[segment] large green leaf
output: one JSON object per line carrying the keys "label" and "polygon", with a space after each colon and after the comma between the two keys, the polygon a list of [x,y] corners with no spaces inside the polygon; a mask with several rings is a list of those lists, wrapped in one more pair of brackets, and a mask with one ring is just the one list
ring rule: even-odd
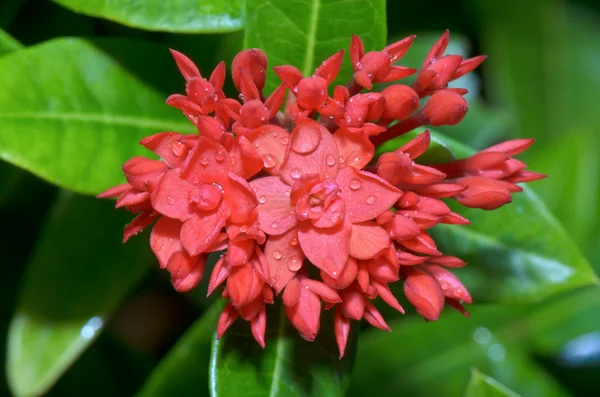
{"label": "large green leaf", "polygon": [[348,343],[345,356],[340,360],[333,332],[333,322],[329,312],[323,316],[319,335],[315,341],[309,342],[301,338],[286,317],[281,304],[277,304],[268,311],[268,320],[266,336],[266,347],[263,351],[254,340],[247,324],[240,320],[220,339],[213,342],[210,372],[210,389],[212,397],[223,396],[232,397],[249,395],[274,397],[279,396],[293,397],[302,396],[343,396],[350,380],[350,373],[354,361],[356,342],[356,325]]}
{"label": "large green leaf", "polygon": [[149,269],[150,255],[145,239],[137,238],[125,245],[121,245],[121,236],[118,232],[131,216],[114,210],[112,203],[75,195],[71,193],[62,193],[47,220],[33,255],[29,262],[19,301],[10,326],[9,333],[7,367],[9,383],[14,394],[18,396],[40,395],[58,378],[94,339],[102,328],[108,316]]}
{"label": "large green leaf", "polygon": [[142,2],[135,0],[106,1],[100,0],[53,0],[73,11],[96,17],[105,18],[129,26],[148,30],[159,31],[194,33],[206,33],[227,32],[241,29],[243,27],[244,7],[244,0],[172,0],[168,1],[154,0],[147,0]]}
{"label": "large green leaf", "polygon": [[208,382],[211,347],[215,334],[217,319],[223,306],[222,302],[215,302],[190,328],[162,360],[149,377],[144,385],[136,395],[138,397],[171,396],[185,397],[186,396],[195,397],[208,394]]}
{"label": "large green leaf", "polygon": [[[366,51],[379,50],[385,46],[386,30],[385,0],[274,0],[266,2],[261,0],[247,0],[247,11],[244,48],[259,47],[269,56],[270,65],[291,65],[300,69],[305,76],[309,76],[327,58],[342,49],[348,49],[352,33],[359,36],[364,40]],[[350,62],[346,60],[336,82],[346,85],[351,75]],[[267,91],[275,88],[280,82],[273,72],[268,70]]]}
{"label": "large green leaf", "polygon": [[[128,62],[113,58],[93,44],[81,39],[58,39],[0,58],[0,84],[3,88],[0,94],[0,157],[45,179],[66,188],[88,194],[94,194],[123,181],[119,167],[130,157],[149,153],[136,143],[143,137],[165,130],[192,131],[192,125],[177,111],[164,105],[164,96],[130,73],[132,66],[145,67],[147,75],[158,78],[160,72],[166,73],[164,67],[150,68],[143,65],[153,64],[156,47],[135,42],[115,41],[104,46],[121,54],[129,54]],[[169,73],[178,74],[173,66]],[[170,57],[165,50],[164,59]]]}
{"label": "large green leaf", "polygon": [[475,369],[472,372],[471,378],[465,392],[464,397],[518,397],[520,396],[493,378],[486,375]]}
{"label": "large green leaf", "polygon": [[16,40],[4,31],[5,30],[0,29],[0,56],[5,55],[17,50],[21,49],[23,46]]}
{"label": "large green leaf", "polygon": [[600,291],[594,288],[566,299],[570,305],[563,305],[563,299],[557,299],[540,312],[532,305],[517,308],[474,305],[469,319],[454,311],[445,313],[438,322],[428,323],[417,317],[398,319],[389,323],[394,331],[387,333],[376,330],[370,330],[362,334],[349,396],[376,395],[394,395],[450,397],[459,396],[467,384],[471,368],[476,367],[497,379],[515,391],[527,396],[567,396],[568,394],[532,360],[526,347],[536,347],[535,340],[553,332],[553,327],[570,321],[576,316],[589,314],[576,303],[585,303],[585,299],[591,299],[600,304]]}
{"label": "large green leaf", "polygon": [[[466,284],[476,301],[515,302],[528,302],[542,300],[552,295],[586,285],[598,283],[597,277],[587,260],[583,256],[570,237],[529,187],[525,185],[524,192],[513,195],[513,202],[493,211],[466,208],[458,205],[452,205],[453,209],[470,220],[472,224],[467,226],[447,225],[437,225],[431,232],[439,248],[446,254],[459,256],[470,264],[454,271]],[[441,134],[433,132],[432,138],[451,150],[456,158],[463,158],[473,154],[473,150]],[[413,132],[387,144],[388,148],[396,147],[417,134]]]}

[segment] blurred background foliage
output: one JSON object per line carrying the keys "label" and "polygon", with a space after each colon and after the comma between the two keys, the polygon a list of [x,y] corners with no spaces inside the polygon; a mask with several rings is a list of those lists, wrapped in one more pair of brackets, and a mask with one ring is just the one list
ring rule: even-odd
{"label": "blurred background foliage", "polygon": [[[166,128],[191,131],[184,119],[161,102],[171,93],[183,91],[183,84],[166,50],[171,47],[189,55],[206,75],[222,59],[228,63],[243,46],[244,2],[231,0],[200,1],[174,0],[170,8],[152,0],[142,13],[133,1],[114,2],[63,0],[0,0],[0,155],[0,213],[3,275],[0,279],[0,331],[3,372],[0,395],[185,396],[217,395],[236,395],[217,390],[208,372],[217,306],[204,297],[205,285],[186,295],[176,294],[148,251],[146,234],[122,247],[119,232],[130,217],[89,196],[119,181],[118,169],[98,175],[89,170],[142,152],[131,145],[142,137]],[[536,145],[523,156],[531,168],[551,177],[531,185],[596,272],[600,272],[600,131],[600,100],[600,2],[593,0],[488,1],[484,0],[388,1],[387,28],[390,42],[414,33],[419,37],[401,64],[417,66],[431,44],[447,28],[452,32],[451,52],[472,56],[481,53],[490,55],[478,72],[459,83],[469,88],[469,113],[459,126],[439,128],[441,133],[477,149],[514,137],[536,137]],[[600,292],[596,285],[570,290],[557,288],[553,296],[538,303],[535,296],[523,304],[475,303],[469,320],[447,310],[437,323],[426,323],[411,313],[402,317],[385,312],[393,331],[389,334],[369,329],[362,330],[347,395],[465,396],[587,396],[599,394],[600,358]],[[45,116],[42,111],[68,112],[92,106],[120,116],[91,120]],[[246,367],[227,361],[233,373],[217,373],[234,384]],[[296,395],[338,395],[340,389],[311,389]],[[543,228],[536,234],[519,234],[534,244],[545,234]],[[62,90],[77,94],[72,98],[52,98],[53,93]],[[516,230],[534,217],[507,221]],[[256,395],[269,394],[258,385],[240,383],[238,388],[257,387]],[[498,259],[469,256],[470,267],[478,266],[477,261]],[[558,240],[554,251],[572,250]],[[52,146],[57,135],[66,139],[58,146]],[[63,57],[62,62],[46,62],[52,56]],[[17,104],[32,104],[25,113]],[[93,131],[109,129],[101,138]],[[87,156],[68,158],[80,150]],[[21,159],[16,153],[31,153]],[[246,351],[245,341],[236,341]]]}

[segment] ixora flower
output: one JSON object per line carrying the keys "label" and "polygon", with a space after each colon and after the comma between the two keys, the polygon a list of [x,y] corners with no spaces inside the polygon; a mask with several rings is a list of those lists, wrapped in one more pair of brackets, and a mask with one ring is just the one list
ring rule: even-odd
{"label": "ixora flower", "polygon": [[[219,319],[217,332],[220,337],[239,316],[248,322],[255,338],[264,348],[268,306],[280,295],[289,320],[307,341],[317,338],[322,310],[334,309],[334,331],[342,357],[352,321],[364,319],[377,328],[391,330],[372,302],[378,297],[401,313],[405,313],[389,286],[402,281],[405,297],[427,321],[437,320],[446,302],[466,315],[463,303],[471,303],[471,295],[450,269],[466,265],[461,259],[441,253],[426,230],[440,224],[466,225],[469,221],[449,208],[443,199],[452,199],[467,207],[491,210],[511,202],[512,194],[523,190],[516,183],[537,180],[545,176],[525,169],[527,165],[512,157],[531,146],[533,139],[519,139],[497,144],[470,157],[439,164],[419,165],[419,158],[431,145],[428,129],[393,152],[385,153],[374,160],[375,146],[422,126],[454,125],[460,122],[468,110],[464,88],[448,88],[449,82],[473,70],[486,58],[482,56],[464,60],[459,55],[444,55],[450,37],[447,32],[433,45],[420,70],[394,65],[410,48],[414,35],[377,51],[365,52],[361,39],[355,36],[351,38],[350,55],[354,73],[347,85],[331,87],[340,69],[344,54],[342,50],[323,62],[313,75],[306,77],[292,65],[273,68],[282,84],[266,97],[264,91],[268,57],[259,49],[244,50],[234,58],[231,76],[243,102],[224,95],[225,65],[220,63],[207,81],[190,59],[175,50],[171,52],[186,82],[186,95],[174,94],[166,102],[177,108],[198,128],[198,134],[185,135],[164,131],[139,142],[161,159],[156,161],[136,156],[122,166],[128,183],[111,188],[97,197],[117,197],[117,205],[139,215],[125,228],[124,242],[155,221],[149,243],[161,266],[170,272],[174,289],[184,292],[195,288],[203,277],[207,256],[213,252],[224,252],[213,268],[207,293],[220,289],[228,302]],[[381,82],[395,82],[379,93],[366,91]],[[411,87],[395,81],[416,73]]]}

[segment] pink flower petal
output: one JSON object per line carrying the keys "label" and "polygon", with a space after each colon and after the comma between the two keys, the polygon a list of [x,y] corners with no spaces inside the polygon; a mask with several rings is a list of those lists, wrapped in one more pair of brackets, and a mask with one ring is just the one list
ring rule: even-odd
{"label": "pink flower petal", "polygon": [[225,223],[225,218],[218,209],[217,211],[198,211],[190,218],[183,223],[180,236],[182,244],[186,250],[191,255],[197,255],[208,250],[218,236]]}
{"label": "pink flower petal", "polygon": [[300,223],[298,237],[302,250],[306,255],[310,262],[333,278],[338,279],[344,268],[348,259],[351,224],[346,221],[334,227],[325,229],[315,228],[310,221],[305,221]]}
{"label": "pink flower petal", "polygon": [[364,260],[373,258],[383,250],[388,249],[391,241],[389,236],[386,230],[372,221],[368,221],[352,225],[350,237],[350,255],[355,258]]}
{"label": "pink flower petal", "polygon": [[279,177],[265,177],[251,181],[250,185],[255,192],[258,199],[258,217],[259,227],[266,233],[270,235],[278,235],[284,233],[296,225],[297,222],[294,210],[290,202],[291,187],[282,182]]}
{"label": "pink flower petal", "polygon": [[305,174],[318,174],[321,179],[335,179],[339,166],[339,153],[334,140],[330,132],[320,124],[311,119],[305,119],[298,123],[292,132],[290,148],[282,165],[280,170],[282,179],[289,185],[293,185],[295,181]]}
{"label": "pink flower petal", "polygon": [[124,231],[123,243],[127,242],[128,239],[140,232],[154,221],[158,215],[153,211],[145,211],[141,213],[133,219],[130,223],[125,226]]}
{"label": "pink flower petal", "polygon": [[233,268],[232,267],[229,277],[228,276],[226,287],[232,303],[236,307],[240,307],[245,305],[257,298],[261,294],[264,283],[263,282],[255,271],[250,263]]}
{"label": "pink flower petal", "polygon": [[341,196],[345,203],[346,207],[346,218],[353,223],[361,222],[373,219],[391,207],[401,196],[402,192],[381,178],[373,174],[366,172],[357,170],[352,167],[345,167],[340,170],[336,180],[341,190]]}
{"label": "pink flower petal", "polygon": [[179,169],[173,169],[166,172],[161,179],[152,195],[151,200],[153,208],[160,213],[168,217],[184,221],[190,218],[192,214],[189,202],[189,191],[195,187],[185,180],[181,178]]}
{"label": "pink flower petal", "polygon": [[271,286],[275,289],[276,293],[279,294],[302,266],[304,259],[304,255],[299,245],[297,229],[293,228],[282,234],[277,236],[270,236],[268,239],[264,249],[264,254],[269,265],[270,281]]}

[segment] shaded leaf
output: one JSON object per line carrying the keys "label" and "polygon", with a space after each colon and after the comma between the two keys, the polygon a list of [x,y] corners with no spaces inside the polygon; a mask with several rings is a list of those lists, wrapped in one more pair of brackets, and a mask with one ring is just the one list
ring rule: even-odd
{"label": "shaded leaf", "polygon": [[471,378],[467,387],[464,397],[518,397],[520,396],[499,382],[475,369],[471,373]]}
{"label": "shaded leaf", "polygon": [[227,32],[241,29],[243,27],[244,7],[244,0],[215,0],[211,1],[193,0],[172,0],[167,2],[158,0],[140,2],[136,0],[122,0],[114,2],[109,2],[101,0],[53,0],[56,2],[74,11],[95,17],[104,18],[127,26],[156,31],[195,33],[206,33]]}
{"label": "shaded leaf", "polygon": [[[213,342],[210,372],[210,389],[212,397],[223,396],[244,396],[248,395],[261,396],[343,396],[350,380],[350,374],[355,356],[357,325],[353,326],[345,355],[342,359],[338,359],[339,354],[333,333],[333,322],[329,312],[323,316],[319,335],[314,342],[305,341],[291,325],[283,310],[282,304],[269,308],[268,313],[266,339],[266,347],[263,351],[253,338],[247,323],[240,320],[220,339]],[[281,312],[277,313],[278,308],[282,308]]]}
{"label": "shaded leaf", "polygon": [[8,34],[4,30],[0,29],[0,56],[5,55],[24,47],[15,39]]}
{"label": "shaded leaf", "polygon": [[[311,0],[274,0],[267,2],[259,0],[247,0],[247,11],[244,48],[259,47],[267,54],[270,66],[285,65],[295,66],[306,76],[312,75],[316,68],[326,59],[342,49],[348,50],[352,34],[360,36],[364,42],[366,51],[379,50],[385,46],[386,26],[384,0],[333,0],[329,1]],[[351,68],[347,54],[341,73],[336,80],[336,84],[346,84],[351,76]],[[266,88],[268,93],[281,83],[269,67]]]}
{"label": "shaded leaf", "polygon": [[220,301],[212,305],[186,332],[152,372],[145,383],[136,396],[140,397],[149,396],[196,396],[208,394],[209,387],[208,382],[211,347],[214,337],[218,317],[223,306],[222,302]]}
{"label": "shaded leaf", "polygon": [[117,231],[132,217],[128,214],[115,211],[112,203],[74,195],[70,193],[62,193],[51,212],[32,257],[29,262],[20,297],[9,330],[7,368],[9,383],[14,394],[18,396],[41,394],[53,384],[99,333],[110,314],[149,269],[150,255],[145,238],[138,238],[126,245],[121,244],[121,235]]}
{"label": "shaded leaf", "polygon": [[[147,151],[137,143],[141,138],[163,130],[193,131],[193,127],[179,112],[164,105],[164,97],[131,75],[122,65],[90,43],[81,39],[58,39],[0,58],[0,84],[3,88],[0,98],[0,158],[27,170],[55,184],[78,192],[95,194],[124,180],[119,169],[127,159],[136,155],[148,155]],[[115,42],[113,46],[134,54],[140,49],[139,42]]]}
{"label": "shaded leaf", "polygon": [[[476,367],[492,376],[522,395],[535,396],[568,396],[567,392],[540,368],[528,355],[524,347],[529,339],[535,337],[528,327],[527,319],[534,310],[535,306],[513,308],[473,305],[470,319],[456,312],[444,312],[439,321],[428,323],[417,317],[399,319],[389,323],[393,332],[385,333],[369,330],[362,334],[354,373],[348,396],[383,395],[435,396],[440,397],[459,396],[466,387],[472,367]],[[569,321],[572,310],[556,313],[556,321]],[[545,327],[540,333],[549,330]]]}

